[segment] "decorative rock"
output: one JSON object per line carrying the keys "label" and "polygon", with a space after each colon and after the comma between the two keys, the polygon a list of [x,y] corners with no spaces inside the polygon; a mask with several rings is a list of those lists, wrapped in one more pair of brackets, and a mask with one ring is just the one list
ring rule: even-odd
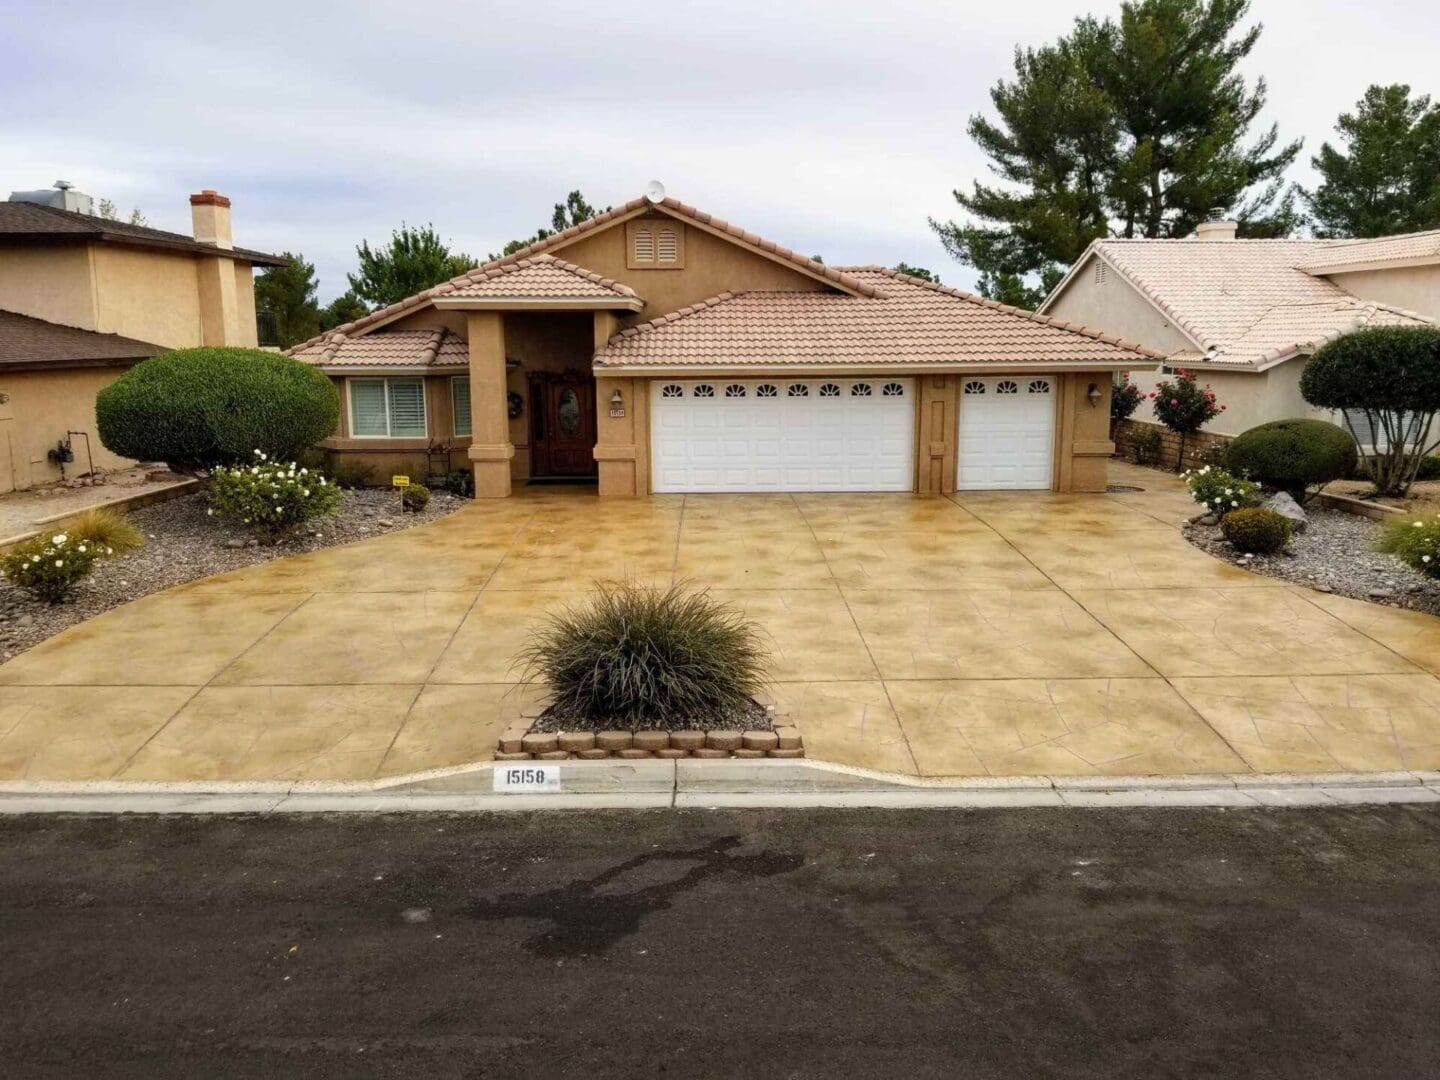
{"label": "decorative rock", "polygon": [[596,734],[596,747],[612,752],[630,748],[633,743],[633,736],[631,732],[625,731],[603,731]]}
{"label": "decorative rock", "polygon": [[1393,597],[1394,593],[1392,589],[1386,588],[1373,588],[1368,591],[1368,596],[1372,599],[1388,599]]}
{"label": "decorative rock", "polygon": [[718,759],[730,757],[730,751],[708,747],[703,747],[691,751],[691,755],[695,758],[700,759]]}
{"label": "decorative rock", "polygon": [[583,760],[596,760],[606,758],[610,756],[610,752],[604,749],[598,748],[592,748],[576,752],[576,757]]}
{"label": "decorative rock", "polygon": [[1197,519],[1199,524],[1207,526],[1217,526],[1221,520],[1218,514],[1206,514],[1201,516]]}
{"label": "decorative rock", "polygon": [[1264,501],[1262,507],[1279,514],[1287,519],[1291,525],[1292,533],[1299,533],[1304,531],[1308,523],[1307,515],[1294,498],[1285,492],[1277,492]]}
{"label": "decorative rock", "polygon": [[772,758],[802,758],[806,755],[802,747],[795,747],[793,748],[781,748],[768,751],[768,756]]}
{"label": "decorative rock", "polygon": [[522,750],[534,754],[541,754],[558,750],[558,735],[551,733],[532,732],[525,735],[522,740]]}
{"label": "decorative rock", "polygon": [[672,747],[668,747],[659,749],[654,752],[655,757],[668,759],[681,758],[688,756],[689,751]]}
{"label": "decorative rock", "polygon": [[557,749],[557,750],[536,754],[534,756],[537,760],[556,761],[569,759],[571,756],[569,752]]}
{"label": "decorative rock", "polygon": [[531,760],[531,754],[522,752],[499,752],[494,755],[494,760],[499,761],[508,761]]}
{"label": "decorative rock", "polygon": [[736,758],[752,759],[757,758],[764,758],[767,751],[754,749],[741,748],[734,751],[732,756]]}
{"label": "decorative rock", "polygon": [[763,751],[778,748],[778,735],[773,731],[747,731],[742,734],[742,745],[745,749]]}
{"label": "decorative rock", "polygon": [[742,733],[738,731],[731,731],[718,730],[708,732],[706,736],[706,746],[711,749],[730,751],[738,750],[742,745]]}
{"label": "decorative rock", "polygon": [[578,752],[596,748],[596,735],[591,732],[565,732],[557,735],[557,744],[559,749],[571,752]]}
{"label": "decorative rock", "polygon": [[652,757],[652,752],[648,750],[633,747],[617,750],[615,757],[626,759],[635,759],[648,758]]}
{"label": "decorative rock", "polygon": [[376,520],[375,523],[379,528],[393,528],[394,522],[388,519],[382,518]]}
{"label": "decorative rock", "polygon": [[778,742],[778,749],[787,750],[800,748],[802,744],[801,735],[799,729],[793,726],[782,726],[775,729]]}
{"label": "decorative rock", "polygon": [[229,539],[223,542],[224,547],[232,549],[240,549],[246,547],[246,541],[243,539]]}
{"label": "decorative rock", "polygon": [[633,747],[650,751],[655,751],[668,748],[670,744],[670,736],[667,731],[655,730],[636,731],[633,737]]}
{"label": "decorative rock", "polygon": [[706,733],[702,731],[688,731],[674,731],[669,734],[669,743],[671,748],[693,751],[704,747],[706,742]]}

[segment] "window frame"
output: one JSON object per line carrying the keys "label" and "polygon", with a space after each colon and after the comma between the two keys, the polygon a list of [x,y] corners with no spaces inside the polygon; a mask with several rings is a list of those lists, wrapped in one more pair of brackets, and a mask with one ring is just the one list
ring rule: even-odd
{"label": "window frame", "polygon": [[[360,440],[389,441],[429,438],[428,380],[422,375],[390,376],[347,376],[346,381],[346,397],[348,433],[350,438]],[[390,384],[394,382],[416,382],[420,382],[421,392],[420,398],[423,429],[421,434],[392,435]],[[360,382],[382,384],[385,408],[386,434],[361,434],[356,431],[354,404],[353,385]]]}
{"label": "window frame", "polygon": [[[451,375],[449,379],[452,436],[456,438],[473,438],[473,398],[470,387],[470,377],[466,375]],[[463,432],[458,429],[458,414],[455,395],[456,387],[462,380],[466,383],[470,420],[469,430]],[[427,433],[428,431],[428,415],[427,417]]]}

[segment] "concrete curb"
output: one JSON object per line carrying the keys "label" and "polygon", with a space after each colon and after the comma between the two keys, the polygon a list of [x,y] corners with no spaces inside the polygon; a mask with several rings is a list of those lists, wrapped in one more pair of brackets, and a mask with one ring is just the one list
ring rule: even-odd
{"label": "concrete curb", "polygon": [[495,791],[495,773],[506,766],[484,763],[374,781],[344,782],[296,781],[236,782],[0,781],[0,813],[222,813],[445,812],[665,808],[770,807],[983,808],[1020,807],[1229,807],[1348,805],[1440,802],[1440,772],[1309,774],[1228,774],[1163,777],[1017,777],[913,778],[809,760],[660,760],[559,762],[560,791],[552,793],[508,793]]}

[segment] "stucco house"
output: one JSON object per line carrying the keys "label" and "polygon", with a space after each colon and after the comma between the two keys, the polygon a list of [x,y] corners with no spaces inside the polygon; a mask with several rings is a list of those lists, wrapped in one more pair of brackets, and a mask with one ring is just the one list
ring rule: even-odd
{"label": "stucco house", "polygon": [[[1163,367],[1138,369],[1131,375],[1146,391],[1155,376],[1177,367],[1196,371],[1228,407],[1204,429],[1213,435],[1234,436],[1257,424],[1280,419],[1313,416],[1340,422],[1331,412],[1313,409],[1300,395],[1299,380],[1306,358],[1326,341],[1365,326],[1420,325],[1440,319],[1440,230],[1365,240],[1236,239],[1236,222],[1211,220],[1186,239],[1105,239],[1094,241],[1040,307],[1040,314],[1093,326],[1141,343],[1164,354]],[[1134,421],[1156,423],[1148,403]]]}
{"label": "stucco house", "polygon": [[211,190],[190,196],[193,236],[103,219],[91,213],[90,198],[63,184],[47,191],[15,193],[0,205],[0,492],[60,479],[59,444],[72,443],[76,470],[112,468],[130,464],[105,450],[95,433],[94,395],[134,363],[168,349],[204,345],[257,346],[252,268],[282,265],[275,256],[233,246],[229,200]]}
{"label": "stucco house", "polygon": [[1111,336],[875,267],[830,267],[654,191],[602,215],[294,348],[291,353],[328,371],[343,393],[342,426],[326,444],[333,453],[391,472],[425,473],[435,448],[472,465],[480,497],[504,497],[516,483],[596,477],[601,498],[668,492],[914,491],[931,493],[980,488],[1104,490],[1111,373],[1158,361],[1160,355]]}

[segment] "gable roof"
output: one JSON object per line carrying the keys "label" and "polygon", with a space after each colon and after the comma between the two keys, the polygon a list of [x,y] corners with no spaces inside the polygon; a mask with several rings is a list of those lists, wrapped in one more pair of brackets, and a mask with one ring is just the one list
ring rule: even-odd
{"label": "gable roof", "polygon": [[[331,333],[354,334],[400,318],[433,302],[436,297],[455,296],[455,291],[480,276],[489,276],[495,271],[552,251],[656,208],[800,271],[818,281],[857,295],[874,295],[874,286],[840,270],[825,265],[668,196],[656,205],[645,197],[639,197],[501,258],[489,261],[464,274],[335,328]],[[322,335],[295,348],[304,348],[327,336]],[[565,264],[586,274],[592,273],[572,264]]]}
{"label": "gable roof", "polygon": [[414,330],[383,330],[353,338],[340,334],[291,352],[298,359],[327,369],[383,369],[399,369],[468,367],[468,344],[460,337],[445,329],[418,329]]}
{"label": "gable roof", "polygon": [[616,299],[631,302],[636,311],[644,303],[629,286],[548,254],[539,254],[502,265],[476,269],[448,283],[452,287],[436,297],[509,300]]}
{"label": "gable roof", "polygon": [[850,296],[834,293],[761,291],[729,292],[618,333],[595,356],[596,369],[655,368],[858,366],[927,369],[946,367],[1014,369],[1017,365],[1044,368],[1076,366],[1121,368],[1160,359],[1162,355],[1133,343],[879,267],[857,267],[843,271],[871,287],[871,296]]}
{"label": "gable roof", "polygon": [[190,236],[112,220],[36,203],[6,201],[0,203],[0,243],[50,241],[101,242],[210,255],[220,253],[244,262],[265,266],[284,266],[286,261],[271,254],[244,248],[219,249],[216,245],[203,243]]}
{"label": "gable roof", "polygon": [[1391,265],[1427,264],[1440,262],[1440,229],[1430,231],[1366,239],[1331,241],[1309,261],[1300,266],[1308,273],[1319,274],[1361,270]]}
{"label": "gable roof", "polygon": [[167,351],[162,346],[114,334],[98,333],[0,309],[0,372],[105,366],[123,366]]}
{"label": "gable roof", "polygon": [[1298,240],[1101,239],[1094,242],[1038,310],[1047,312],[1083,267],[1100,258],[1157,308],[1194,347],[1176,355],[1195,365],[1257,370],[1310,350],[1321,342],[1366,325],[1427,325],[1431,321],[1413,312],[1357,298],[1332,282],[1300,268],[1318,251],[1318,246],[1345,242]]}

